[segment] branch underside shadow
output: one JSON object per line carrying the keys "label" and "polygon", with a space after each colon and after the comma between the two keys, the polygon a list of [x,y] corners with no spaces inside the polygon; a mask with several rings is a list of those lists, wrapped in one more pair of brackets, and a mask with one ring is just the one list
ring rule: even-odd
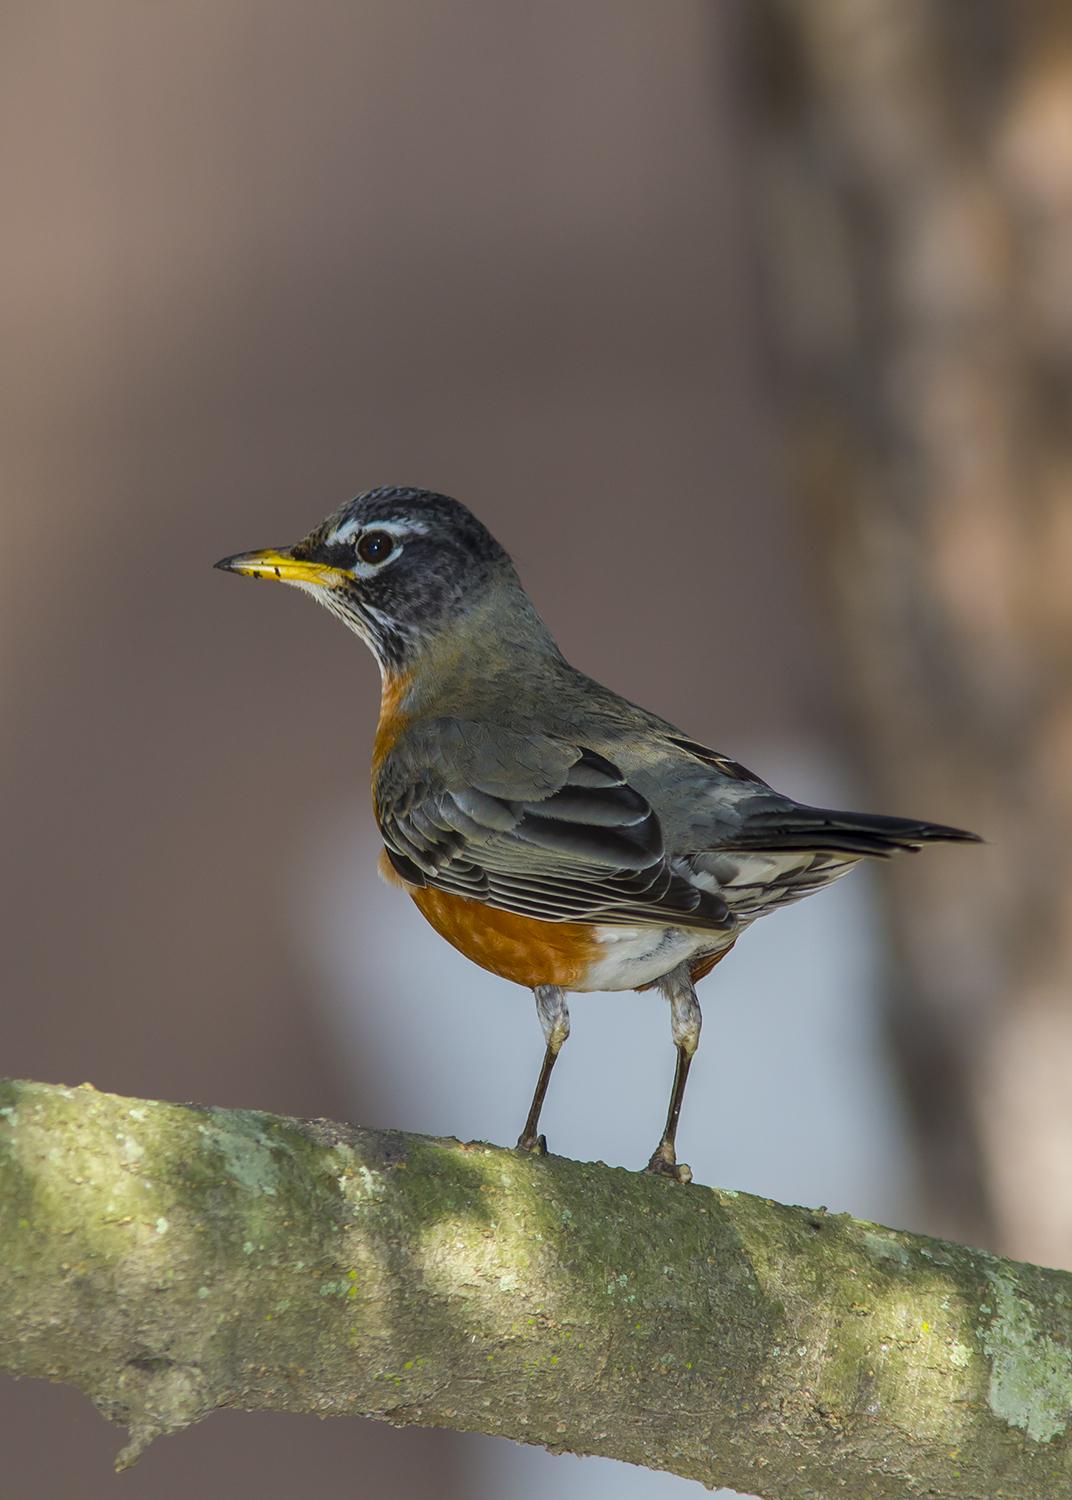
{"label": "branch underside shadow", "polygon": [[118,1462],[129,1463],[158,1435],[179,1430],[221,1406],[341,1414],[483,1432],[576,1453],[601,1454],[779,1500],[832,1495],[1026,1500],[1072,1493],[1072,1276],[860,1221],[589,1163],[275,1115],[143,1101],[37,1083],[0,1082],[0,1368],[77,1385],[131,1437]]}

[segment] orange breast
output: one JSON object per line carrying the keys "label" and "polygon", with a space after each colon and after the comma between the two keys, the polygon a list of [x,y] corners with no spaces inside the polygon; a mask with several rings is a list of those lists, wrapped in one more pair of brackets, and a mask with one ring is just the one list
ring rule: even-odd
{"label": "orange breast", "polygon": [[385,678],[382,686],[380,714],[373,746],[372,765],[373,787],[383,762],[405,729],[408,722],[407,716],[401,711],[400,705],[410,680],[408,674],[397,674]]}
{"label": "orange breast", "polygon": [[508,913],[466,898],[425,887],[408,889],[419,910],[438,933],[473,962],[503,978],[529,988],[542,984],[556,984],[568,989],[582,980],[599,948],[590,926],[582,923],[555,923]]}

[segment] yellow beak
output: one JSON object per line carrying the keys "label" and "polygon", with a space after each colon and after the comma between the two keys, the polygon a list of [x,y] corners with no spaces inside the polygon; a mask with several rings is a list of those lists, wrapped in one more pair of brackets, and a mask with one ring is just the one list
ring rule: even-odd
{"label": "yellow beak", "polygon": [[272,578],[286,583],[312,585],[331,588],[353,581],[352,574],[343,569],[294,557],[289,549],[265,549],[235,555],[221,559],[214,566],[219,569],[255,578]]}

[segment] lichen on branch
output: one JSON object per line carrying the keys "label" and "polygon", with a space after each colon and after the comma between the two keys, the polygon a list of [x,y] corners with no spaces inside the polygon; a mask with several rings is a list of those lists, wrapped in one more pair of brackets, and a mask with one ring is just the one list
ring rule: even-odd
{"label": "lichen on branch", "polygon": [[148,1442],[222,1407],[345,1414],[491,1433],[560,1450],[601,1454],[780,1500],[836,1494],[1027,1500],[1072,1492],[1072,1277],[851,1219],[591,1164],[316,1121],[120,1098],[89,1089],[0,1082],[0,1368],[74,1384],[131,1434],[119,1462],[131,1462]]}

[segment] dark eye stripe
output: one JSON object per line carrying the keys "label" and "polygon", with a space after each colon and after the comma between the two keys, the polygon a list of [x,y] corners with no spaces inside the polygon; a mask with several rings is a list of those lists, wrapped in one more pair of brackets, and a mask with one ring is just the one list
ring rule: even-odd
{"label": "dark eye stripe", "polygon": [[367,564],[375,565],[384,561],[394,549],[396,539],[387,532],[374,530],[364,533],[357,541],[356,552],[359,559]]}

